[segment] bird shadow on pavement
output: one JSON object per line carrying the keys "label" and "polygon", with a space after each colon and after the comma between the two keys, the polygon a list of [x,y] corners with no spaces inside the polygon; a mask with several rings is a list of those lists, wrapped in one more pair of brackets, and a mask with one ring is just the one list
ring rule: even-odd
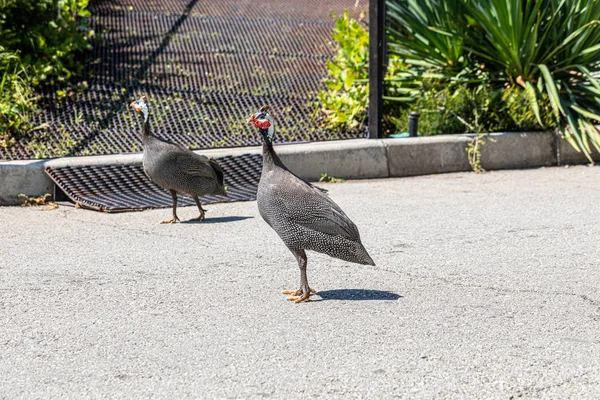
{"label": "bird shadow on pavement", "polygon": [[233,222],[240,221],[252,218],[255,218],[251,216],[227,216],[225,217],[221,217],[207,218],[203,221],[184,221],[181,223],[186,224],[211,224],[220,223]]}
{"label": "bird shadow on pavement", "polygon": [[318,291],[316,294],[323,300],[378,300],[382,301],[387,300],[397,300],[403,296],[401,296],[393,292],[376,290],[362,289],[340,289],[334,290]]}

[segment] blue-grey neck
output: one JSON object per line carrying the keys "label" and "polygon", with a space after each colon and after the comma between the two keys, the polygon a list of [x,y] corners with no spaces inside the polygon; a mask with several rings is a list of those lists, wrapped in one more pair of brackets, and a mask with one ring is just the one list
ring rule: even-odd
{"label": "blue-grey neck", "polygon": [[276,153],[273,146],[272,138],[269,134],[267,129],[260,129],[263,141],[263,149],[262,153],[263,157],[263,168],[270,169],[275,165],[285,169],[286,168]]}
{"label": "blue-grey neck", "polygon": [[151,135],[152,137],[149,121],[149,114],[147,109],[142,107],[142,111],[144,118],[142,134],[142,141],[144,144]]}

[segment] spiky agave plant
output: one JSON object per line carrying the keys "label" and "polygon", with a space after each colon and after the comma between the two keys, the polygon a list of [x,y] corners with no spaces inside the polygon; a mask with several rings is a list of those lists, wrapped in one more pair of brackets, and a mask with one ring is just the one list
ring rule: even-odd
{"label": "spiky agave plant", "polygon": [[389,44],[391,52],[401,55],[410,64],[457,73],[467,65],[468,61],[465,55],[464,41],[466,36],[466,25],[464,15],[465,9],[462,0],[388,0],[386,4],[390,25],[388,29],[391,39]]}
{"label": "spiky agave plant", "polygon": [[600,153],[600,136],[592,121],[600,121],[600,83],[597,78],[600,73],[600,2],[584,0],[463,0],[468,14],[472,19],[473,28],[483,31],[483,40],[474,40],[474,34],[469,37],[469,50],[479,57],[490,67],[504,73],[509,82],[522,86],[527,91],[532,108],[541,124],[536,93],[546,93],[558,123],[564,136],[575,149],[584,153],[591,162],[592,146]]}
{"label": "spiky agave plant", "polygon": [[[520,86],[525,90],[530,105],[539,123],[543,126],[538,98],[547,98],[551,105],[556,122],[564,136],[575,149],[582,151],[591,160],[592,146],[600,153],[600,135],[592,122],[600,120],[600,2],[585,0],[426,0],[388,0],[390,51],[414,65],[410,75],[399,79],[422,81],[430,74],[444,82],[456,82],[469,84],[508,85]],[[484,82],[479,80],[477,72],[483,70],[492,78]]]}
{"label": "spiky agave plant", "polygon": [[397,101],[409,101],[415,98],[423,87],[423,81],[438,81],[443,84],[466,78],[464,71],[469,69],[471,61],[465,47],[467,23],[465,17],[465,8],[462,0],[388,0],[386,4],[388,19],[389,52],[399,57],[411,67],[407,70],[399,71],[386,81],[393,85],[399,85],[406,89],[403,96],[388,96],[386,100]]}

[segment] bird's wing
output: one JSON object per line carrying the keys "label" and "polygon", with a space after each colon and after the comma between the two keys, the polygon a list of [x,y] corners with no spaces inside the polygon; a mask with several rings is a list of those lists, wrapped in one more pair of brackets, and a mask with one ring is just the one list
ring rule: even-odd
{"label": "bird's wing", "polygon": [[357,240],[361,237],[356,226],[335,202],[317,188],[304,182],[302,179],[286,179],[279,187],[278,194],[283,197],[287,215],[290,221],[306,228],[333,236],[341,236],[353,240]]}
{"label": "bird's wing", "polygon": [[177,162],[182,168],[182,173],[192,176],[211,178],[216,178],[217,173],[213,168],[209,158],[190,151],[182,151],[177,154]]}

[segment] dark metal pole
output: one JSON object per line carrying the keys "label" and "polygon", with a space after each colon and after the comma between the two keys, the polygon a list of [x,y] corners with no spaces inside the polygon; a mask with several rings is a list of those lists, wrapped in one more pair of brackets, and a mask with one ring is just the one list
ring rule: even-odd
{"label": "dark metal pole", "polygon": [[385,0],[369,0],[369,138],[382,138],[383,79],[384,67],[383,69],[384,57],[385,23]]}
{"label": "dark metal pole", "polygon": [[419,113],[415,112],[410,112],[408,116],[409,124],[409,136],[412,137],[416,137],[418,134],[418,122],[420,115]]}

